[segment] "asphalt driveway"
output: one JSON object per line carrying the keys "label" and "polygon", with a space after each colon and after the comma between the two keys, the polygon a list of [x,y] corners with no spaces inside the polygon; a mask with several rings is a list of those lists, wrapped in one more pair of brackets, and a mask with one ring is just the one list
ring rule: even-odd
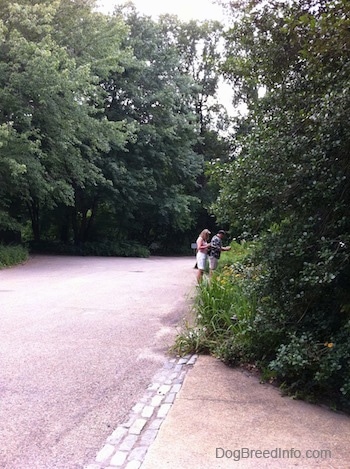
{"label": "asphalt driveway", "polygon": [[80,468],[92,459],[110,433],[126,416],[133,405],[143,393],[155,373],[165,362],[167,349],[173,342],[177,326],[187,311],[195,282],[194,258],[156,258],[142,259],[36,256],[24,265],[0,271],[0,465],[1,469],[56,468],[69,469]]}

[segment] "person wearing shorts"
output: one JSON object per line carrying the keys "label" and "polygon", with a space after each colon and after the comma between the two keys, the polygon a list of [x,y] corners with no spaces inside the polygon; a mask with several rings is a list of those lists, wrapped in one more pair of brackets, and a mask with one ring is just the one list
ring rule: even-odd
{"label": "person wearing shorts", "polygon": [[197,280],[199,284],[201,281],[206,267],[208,255],[208,248],[210,245],[209,241],[209,237],[211,233],[208,229],[204,229],[199,235],[196,242],[197,248],[196,260],[197,262]]}
{"label": "person wearing shorts", "polygon": [[212,238],[210,245],[209,262],[210,276],[212,275],[214,270],[217,268],[219,259],[220,259],[221,251],[228,251],[232,248],[229,246],[223,247],[222,245],[222,241],[226,233],[224,230],[219,230],[217,234]]}

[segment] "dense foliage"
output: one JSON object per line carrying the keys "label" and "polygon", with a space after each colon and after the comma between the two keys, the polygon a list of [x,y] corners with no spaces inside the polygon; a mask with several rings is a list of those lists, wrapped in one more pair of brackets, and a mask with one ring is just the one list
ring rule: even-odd
{"label": "dense foliage", "polygon": [[[211,128],[213,142],[219,140],[214,121],[205,112],[205,97],[215,97],[219,73],[216,65],[215,45],[204,55],[210,59],[211,69],[199,66],[211,76],[211,86],[206,88],[202,75],[197,77],[188,70],[187,42],[191,41],[192,58],[201,63],[199,43],[205,38],[209,45],[217,35],[218,26],[210,23],[196,24],[197,36],[188,38],[188,26],[174,17],[164,17],[157,21],[138,14],[132,5],[120,8],[111,17],[98,13],[93,0],[17,1],[0,0],[0,239],[8,238],[9,233],[20,233],[25,240],[33,240],[32,246],[38,246],[45,240],[45,246],[76,245],[75,252],[92,252],[81,247],[87,243],[99,243],[99,252],[109,243],[114,243],[113,253],[118,253],[118,246],[125,246],[126,240],[147,246],[167,246],[175,236],[178,240],[177,247],[189,246],[196,223],[196,214],[202,205],[199,196],[202,182],[204,152],[197,149],[203,133]],[[198,101],[203,104],[199,114]]]}
{"label": "dense foliage", "polygon": [[[255,319],[249,330],[250,339],[243,348],[243,356],[256,359],[283,380],[288,388],[350,402],[350,353],[349,330],[350,325],[349,252],[350,241],[349,194],[350,167],[349,162],[350,134],[349,114],[350,58],[350,4],[342,0],[316,1],[303,0],[296,2],[245,2],[245,9],[240,11],[239,19],[227,35],[227,58],[224,71],[238,87],[237,100],[247,100],[249,113],[239,126],[235,160],[230,163],[210,165],[213,179],[221,184],[220,195],[213,209],[220,220],[229,223],[233,232],[242,238],[260,238],[252,261],[262,272],[254,282],[255,293],[259,299]],[[261,88],[265,91],[264,97],[258,98]],[[231,359],[235,361],[234,346]]]}
{"label": "dense foliage", "polygon": [[28,253],[25,247],[21,246],[22,245],[11,246],[0,244],[0,269],[18,264],[25,262],[28,258]]}

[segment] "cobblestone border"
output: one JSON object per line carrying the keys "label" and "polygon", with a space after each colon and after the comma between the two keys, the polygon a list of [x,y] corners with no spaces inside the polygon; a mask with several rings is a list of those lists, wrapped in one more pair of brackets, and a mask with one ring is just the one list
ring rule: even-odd
{"label": "cobblestone border", "polygon": [[148,387],[144,395],[132,409],[127,421],[119,425],[107,439],[103,448],[98,452],[94,463],[87,465],[84,469],[140,469],[150,446],[155,439],[161,426],[167,415],[181,387],[189,367],[195,363],[198,355],[188,355],[182,358],[168,360],[160,371],[154,376],[153,381]]}

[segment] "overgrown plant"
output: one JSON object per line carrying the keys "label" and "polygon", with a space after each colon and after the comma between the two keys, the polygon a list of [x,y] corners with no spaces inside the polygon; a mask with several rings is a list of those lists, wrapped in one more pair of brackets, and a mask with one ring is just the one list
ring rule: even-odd
{"label": "overgrown plant", "polygon": [[28,252],[26,248],[22,246],[18,245],[14,245],[6,246],[0,243],[0,269],[6,267],[7,267],[25,262],[28,258]]}
{"label": "overgrown plant", "polygon": [[220,268],[211,279],[207,278],[197,287],[197,293],[194,303],[194,325],[190,326],[187,322],[176,340],[173,350],[180,354],[204,352],[211,353],[219,358],[227,360],[226,344],[229,344],[233,337],[238,337],[244,342],[247,337],[246,332],[255,317],[256,303],[254,293],[247,288],[246,278],[256,275],[255,270],[251,265],[244,265],[241,261],[250,251],[250,246],[242,246],[237,243],[232,243],[232,251],[223,254]]}
{"label": "overgrown plant", "polygon": [[[349,164],[350,128],[348,116],[350,108],[350,56],[348,23],[350,4],[342,0],[319,0],[316,7],[313,1],[253,1],[228,2],[240,9],[237,19],[227,36],[225,72],[236,85],[237,98],[247,101],[249,113],[239,124],[236,136],[237,150],[233,161],[225,165],[213,164],[211,169],[214,180],[220,187],[220,193],[213,210],[219,222],[228,224],[231,230],[247,238],[259,236],[259,245],[255,253],[254,263],[261,266],[263,274],[251,284],[258,300],[255,318],[248,333],[252,347],[250,351],[234,338],[230,354],[233,362],[241,357],[251,358],[276,376],[286,389],[294,395],[311,396],[315,399],[330,399],[343,408],[350,408],[350,346],[349,339],[350,303],[350,216],[350,168]],[[263,87],[265,91],[263,98],[258,95]]]}

